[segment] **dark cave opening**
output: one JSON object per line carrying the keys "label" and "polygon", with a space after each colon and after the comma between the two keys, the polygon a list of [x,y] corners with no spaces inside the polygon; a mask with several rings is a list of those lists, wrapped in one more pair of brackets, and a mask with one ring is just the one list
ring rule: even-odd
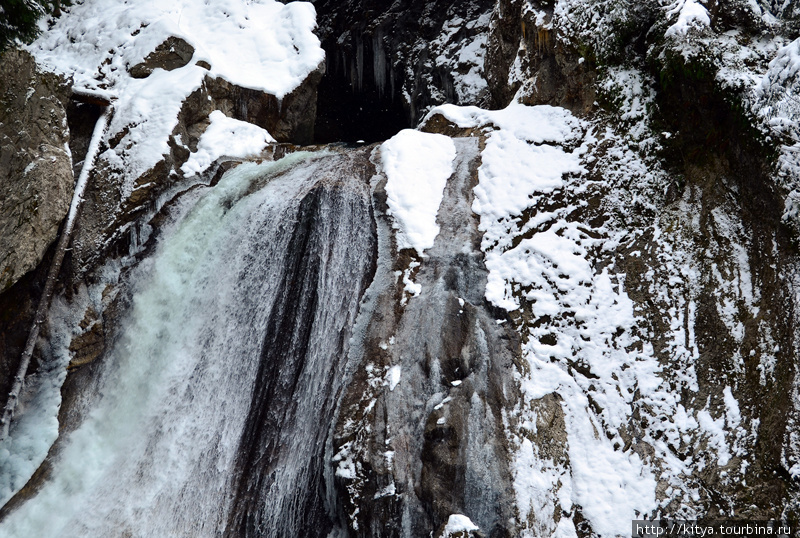
{"label": "dark cave opening", "polygon": [[366,39],[358,39],[355,46],[344,48],[331,39],[322,43],[326,54],[326,73],[318,86],[317,113],[315,128],[315,142],[321,144],[337,142],[354,143],[370,143],[386,140],[401,130],[412,126],[400,92],[399,84],[394,82],[400,79],[387,64],[385,52],[381,50],[374,52],[372,39],[365,35]]}

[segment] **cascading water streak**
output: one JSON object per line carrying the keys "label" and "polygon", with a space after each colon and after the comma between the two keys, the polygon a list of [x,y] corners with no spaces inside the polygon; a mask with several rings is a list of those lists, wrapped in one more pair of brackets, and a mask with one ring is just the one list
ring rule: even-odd
{"label": "cascading water streak", "polygon": [[324,486],[320,463],[337,391],[341,391],[343,362],[360,299],[374,272],[376,238],[364,168],[348,156],[293,154],[276,163],[242,164],[225,175],[216,186],[184,195],[152,256],[143,260],[131,275],[132,304],[112,350],[107,354],[91,408],[81,425],[60,443],[52,464],[54,473],[38,492],[0,523],[0,535],[9,537],[130,536],[286,536],[300,531],[305,536],[326,535],[332,523],[324,505]]}

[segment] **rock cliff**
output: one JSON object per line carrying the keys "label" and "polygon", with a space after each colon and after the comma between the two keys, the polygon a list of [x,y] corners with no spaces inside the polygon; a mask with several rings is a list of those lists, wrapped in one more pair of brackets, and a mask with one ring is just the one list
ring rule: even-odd
{"label": "rock cliff", "polygon": [[[184,2],[190,16],[141,0],[147,14],[100,38],[79,38],[69,13],[29,48],[55,71],[64,72],[63,36],[96,44],[92,64],[73,72],[82,92],[116,101],[116,110],[54,303],[23,415],[2,451],[0,527],[12,536],[105,533],[112,527],[137,536],[190,530],[195,536],[338,536],[607,537],[628,535],[633,518],[798,519],[800,470],[798,371],[798,252],[800,12],[793,3],[685,0],[644,3],[625,0],[315,1],[318,39],[311,34],[308,4],[227,2],[224,15]],[[68,104],[57,77],[26,69],[26,80],[4,92],[11,112],[60,152],[60,175],[35,175],[50,149],[9,130],[0,163],[11,184],[69,194],[68,125],[75,161],[97,110],[85,102]],[[43,224],[19,221],[22,204],[4,205],[0,217],[16,224],[0,237],[30,256],[7,270],[23,280],[0,296],[1,305],[36,293],[35,272],[64,214],[51,202]],[[224,19],[241,44],[272,34],[295,64],[275,66],[254,52],[275,79],[255,79],[236,69],[226,43],[198,29]],[[25,52],[11,51],[2,58],[9,65],[32,65]],[[89,0],[71,12],[101,18]],[[91,470],[78,455],[91,448],[99,464]],[[258,29],[253,20],[273,21],[279,12],[283,24]],[[104,452],[93,440],[96,433],[117,449]],[[6,333],[25,324],[1,319]],[[292,84],[268,87],[289,72]]]}
{"label": "rock cliff", "polygon": [[0,83],[0,163],[2,192],[0,196],[0,263],[1,268],[0,288],[4,291],[41,262],[48,247],[56,239],[59,225],[66,214],[72,197],[73,185],[72,165],[66,115],[66,108],[70,92],[66,81],[55,75],[40,71],[33,57],[25,51],[11,50],[2,56]]}

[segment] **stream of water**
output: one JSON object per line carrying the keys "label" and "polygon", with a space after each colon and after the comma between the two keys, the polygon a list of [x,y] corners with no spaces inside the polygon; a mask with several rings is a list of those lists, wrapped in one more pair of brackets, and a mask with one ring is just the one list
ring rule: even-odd
{"label": "stream of water", "polygon": [[362,294],[374,271],[375,234],[366,182],[350,173],[344,156],[295,154],[275,163],[241,165],[226,174],[217,185],[186,197],[173,223],[165,228],[154,253],[132,272],[133,303],[109,354],[86,420],[60,444],[52,475],[39,492],[0,523],[0,535],[9,538],[111,536],[149,537],[188,536],[325,536],[332,525],[319,463],[330,421],[332,394],[339,391],[350,332]]}

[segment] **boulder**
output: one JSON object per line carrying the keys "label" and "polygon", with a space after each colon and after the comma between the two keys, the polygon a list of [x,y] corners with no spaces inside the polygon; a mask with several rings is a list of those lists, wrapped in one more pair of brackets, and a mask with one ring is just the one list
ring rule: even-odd
{"label": "boulder", "polygon": [[160,68],[169,71],[183,67],[191,61],[195,51],[194,47],[184,40],[178,37],[171,36],[162,43],[140,63],[129,68],[129,72],[133,78],[147,78],[156,68]]}

